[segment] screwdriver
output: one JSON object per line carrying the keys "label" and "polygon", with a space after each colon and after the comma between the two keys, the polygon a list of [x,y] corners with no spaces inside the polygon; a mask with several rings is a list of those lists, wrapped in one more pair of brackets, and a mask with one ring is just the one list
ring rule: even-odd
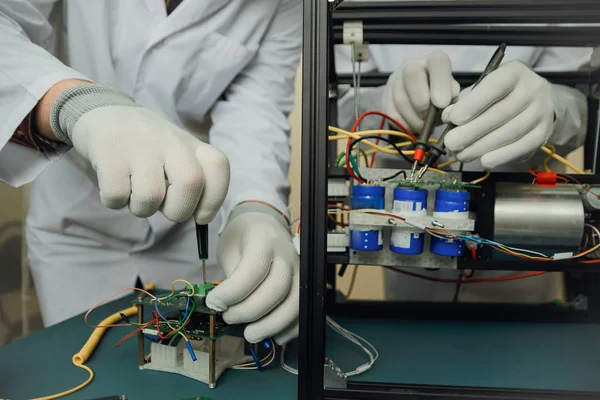
{"label": "screwdriver", "polygon": [[[429,156],[425,165],[419,172],[416,178],[416,182],[420,180],[430,166],[434,164],[438,160],[441,155],[446,154],[444,143],[444,138],[448,132],[457,126],[449,122],[438,140],[437,145],[429,144]],[[485,77],[497,69],[501,63],[504,57],[506,48],[506,43],[502,43],[495,51],[483,72],[472,86],[472,89],[476,87]]]}
{"label": "screwdriver", "polygon": [[208,258],[208,225],[205,224],[203,225],[196,224],[197,243],[199,259],[201,260],[202,264],[203,283],[206,283],[206,261]]}

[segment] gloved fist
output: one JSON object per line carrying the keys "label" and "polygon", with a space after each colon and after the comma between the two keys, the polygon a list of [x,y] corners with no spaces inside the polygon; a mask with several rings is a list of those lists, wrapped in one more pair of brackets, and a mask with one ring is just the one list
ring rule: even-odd
{"label": "gloved fist", "polygon": [[208,294],[206,301],[207,306],[217,311],[222,311],[224,320],[231,324],[247,323],[244,334],[247,341],[254,343],[273,336],[278,344],[282,345],[298,336],[299,288],[299,258],[291,239],[289,231],[275,216],[261,212],[245,212],[231,218],[221,235],[217,251],[217,257],[226,275],[226,279]]}
{"label": "gloved fist", "polygon": [[150,110],[134,106],[116,105],[96,108],[82,115],[71,130],[70,136],[75,150],[90,162],[97,173],[101,199],[107,208],[118,209],[128,205],[131,213],[139,217],[149,217],[159,210],[170,220],[181,223],[194,216],[197,224],[206,224],[214,218],[226,196],[229,183],[229,162],[221,152],[177,127]]}
{"label": "gloved fist", "polygon": [[444,53],[432,53],[424,60],[413,60],[406,62],[404,66],[393,73],[388,80],[384,90],[383,107],[384,112],[404,124],[411,130],[415,132],[422,130],[427,111],[431,103],[440,109],[447,107],[460,94],[460,85],[453,79],[450,58]]}
{"label": "gloved fist", "polygon": [[460,161],[467,162],[480,158],[483,168],[490,169],[526,157],[546,143],[554,128],[554,108],[551,84],[524,65],[518,62],[511,62],[501,66],[486,77],[472,90],[466,89],[460,96],[458,101],[444,110],[442,116],[443,122],[451,122],[458,126],[446,135],[444,143],[447,148],[453,152]]}

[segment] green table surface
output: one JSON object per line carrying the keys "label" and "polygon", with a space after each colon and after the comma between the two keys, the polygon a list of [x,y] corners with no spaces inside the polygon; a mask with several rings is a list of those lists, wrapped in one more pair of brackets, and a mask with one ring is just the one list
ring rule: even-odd
{"label": "green table surface", "polygon": [[[380,351],[380,359],[372,369],[355,379],[369,381],[448,385],[510,387],[545,389],[600,391],[600,326],[584,324],[472,323],[420,322],[351,318],[336,318],[339,323],[370,341]],[[208,396],[217,400],[230,399],[295,399],[297,390],[296,377],[282,370],[277,361],[264,371],[227,371],[218,381],[216,389],[211,390],[204,384],[181,376],[138,369],[136,339],[131,340],[117,349],[112,345],[127,332],[128,328],[113,328],[107,333],[91,359],[87,363],[97,375],[88,387],[67,398],[84,399],[125,393],[130,399],[174,400],[194,396]],[[47,395],[75,386],[87,378],[87,373],[71,365],[71,356],[80,349],[92,330],[83,323],[83,317],[78,317],[38,332],[0,349],[0,397],[15,400]],[[344,370],[350,370],[367,359],[353,344],[342,339],[332,331],[328,331],[327,354]],[[111,313],[130,305],[131,298],[125,298],[101,307],[94,314],[92,321],[98,321]],[[292,347],[287,354],[288,364],[295,365],[296,347]]]}

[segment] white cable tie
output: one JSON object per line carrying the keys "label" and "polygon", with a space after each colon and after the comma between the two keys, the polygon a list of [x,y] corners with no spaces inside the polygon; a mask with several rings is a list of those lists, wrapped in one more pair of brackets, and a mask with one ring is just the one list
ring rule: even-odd
{"label": "white cable tie", "polygon": [[562,253],[555,253],[552,258],[556,261],[557,260],[561,260],[573,258],[573,253],[571,252],[564,252]]}

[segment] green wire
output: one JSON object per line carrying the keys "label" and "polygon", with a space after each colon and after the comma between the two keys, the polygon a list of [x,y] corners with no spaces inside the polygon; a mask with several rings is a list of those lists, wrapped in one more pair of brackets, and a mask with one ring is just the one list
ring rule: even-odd
{"label": "green wire", "polygon": [[[361,176],[359,166],[354,156],[350,153],[348,157],[352,166],[353,169],[360,178]],[[336,164],[339,168],[345,166],[345,162],[342,163],[343,159],[344,158],[346,154],[345,152],[341,152],[337,157],[336,160]]]}
{"label": "green wire", "polygon": [[190,300],[192,302],[192,306],[190,311],[188,313],[185,320],[181,323],[178,329],[173,332],[170,336],[172,336],[178,334],[185,326],[188,322],[191,316],[195,309],[195,302],[192,297]]}
{"label": "green wire", "polygon": [[356,161],[355,157],[351,154],[349,154],[349,159],[352,166],[357,175],[357,176],[362,177],[362,176],[360,173],[359,167],[357,162]]}
{"label": "green wire", "polygon": [[342,153],[339,153],[336,159],[335,163],[337,167],[341,167],[342,166],[341,162],[342,160],[345,156],[345,152],[340,152]]}

